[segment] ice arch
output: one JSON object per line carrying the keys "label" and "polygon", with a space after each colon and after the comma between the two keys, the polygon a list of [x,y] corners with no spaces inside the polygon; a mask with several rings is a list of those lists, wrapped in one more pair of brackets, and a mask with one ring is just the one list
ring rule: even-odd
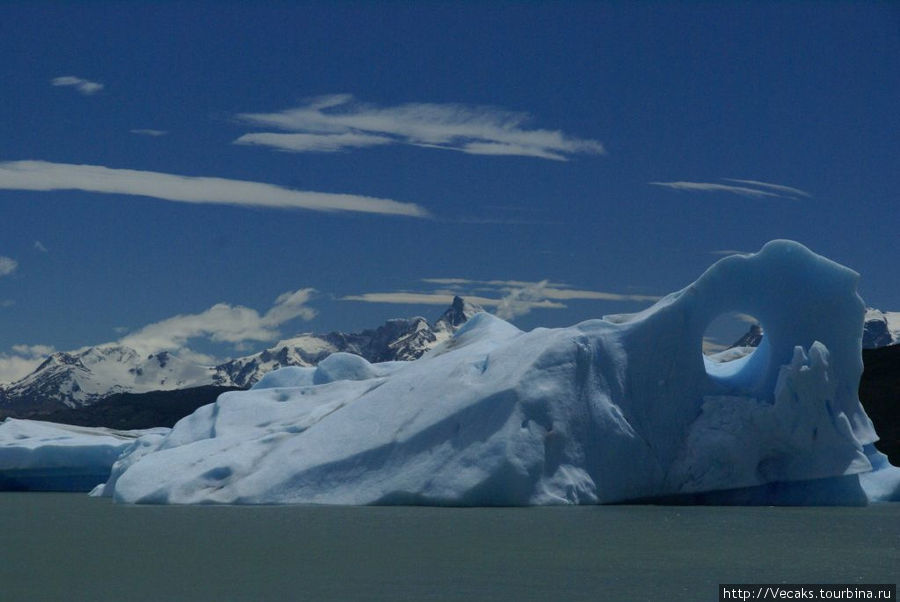
{"label": "ice arch", "polygon": [[[227,394],[178,423],[165,440],[141,444],[120,459],[102,493],[128,503],[284,503],[502,505],[617,502],[675,495],[719,494],[717,501],[749,499],[758,503],[852,503],[864,500],[856,474],[872,469],[863,447],[877,438],[857,398],[863,305],[855,290],[857,274],[790,241],[772,241],[757,254],[723,258],[689,286],[637,314],[611,316],[560,329],[538,329],[526,333],[488,314],[477,314],[453,338],[417,361],[372,368],[357,359],[339,356],[319,371],[268,379],[277,386]],[[709,375],[698,352],[707,322],[726,310],[744,311],[759,317],[766,327],[767,345],[731,374]]]}

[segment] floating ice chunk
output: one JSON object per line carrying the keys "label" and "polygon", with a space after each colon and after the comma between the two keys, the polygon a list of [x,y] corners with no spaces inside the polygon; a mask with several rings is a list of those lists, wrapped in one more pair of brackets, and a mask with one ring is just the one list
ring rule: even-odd
{"label": "floating ice chunk", "polygon": [[[274,387],[228,393],[178,423],[166,438],[121,458],[103,492],[121,502],[505,505],[604,503],[683,496],[719,503],[860,503],[865,501],[857,474],[871,469],[865,447],[877,437],[855,394],[862,368],[860,350],[864,305],[856,293],[857,274],[790,241],[773,241],[756,254],[726,257],[707,270],[696,282],[639,313],[589,321],[567,328],[523,332],[493,316],[478,313],[454,336],[415,362],[380,365],[343,355],[314,370],[310,386],[307,372],[270,377]],[[703,331],[715,317],[731,310],[757,315],[767,336],[752,356],[713,366],[701,354]]]}
{"label": "floating ice chunk", "polygon": [[121,431],[103,428],[83,427],[46,422],[8,418],[0,424],[0,490],[63,491],[89,491],[94,486],[107,480],[112,464],[120,454],[131,446],[140,435],[153,434],[159,437],[170,430],[165,428],[136,431]]}

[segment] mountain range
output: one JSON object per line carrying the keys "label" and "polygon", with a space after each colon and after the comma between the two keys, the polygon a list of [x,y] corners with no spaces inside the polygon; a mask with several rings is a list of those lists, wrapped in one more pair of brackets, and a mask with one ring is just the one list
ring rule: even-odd
{"label": "mountain range", "polygon": [[389,320],[380,327],[355,333],[302,334],[282,341],[258,353],[230,360],[214,366],[201,365],[179,357],[177,353],[166,351],[144,355],[129,347],[117,344],[88,347],[77,351],[53,353],[29,375],[0,389],[0,408],[8,410],[48,411],[89,406],[113,395],[179,390],[208,386],[231,388],[248,388],[266,373],[284,366],[313,366],[333,352],[346,352],[359,355],[371,362],[413,360],[455,333],[457,329],[482,308],[455,297],[444,313],[432,323],[422,317]]}

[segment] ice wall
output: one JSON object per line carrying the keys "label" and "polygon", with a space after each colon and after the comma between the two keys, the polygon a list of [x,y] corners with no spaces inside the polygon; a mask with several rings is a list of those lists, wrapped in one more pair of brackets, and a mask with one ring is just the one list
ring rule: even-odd
{"label": "ice wall", "polygon": [[[102,493],[125,503],[267,503],[513,505],[616,502],[655,499],[724,503],[865,503],[857,474],[872,469],[863,448],[877,437],[855,394],[861,372],[860,346],[864,306],[856,291],[857,274],[790,241],[772,241],[757,254],[725,257],[693,283],[638,314],[612,316],[561,329],[538,329],[526,333],[488,314],[477,314],[454,337],[417,361],[383,366],[341,354],[318,368],[271,375],[252,391],[228,393],[179,422],[167,437],[138,446],[120,459]],[[706,363],[700,351],[705,326],[726,311],[749,312],[760,319],[766,335],[763,345],[749,357],[721,366]]]}
{"label": "ice wall", "polygon": [[0,424],[0,491],[16,490],[23,491],[89,491],[109,478],[112,465],[123,452],[134,444],[139,437],[146,436],[148,441],[166,434],[170,430],[165,428],[133,431],[121,431],[103,428],[83,427],[46,422],[8,418]]}

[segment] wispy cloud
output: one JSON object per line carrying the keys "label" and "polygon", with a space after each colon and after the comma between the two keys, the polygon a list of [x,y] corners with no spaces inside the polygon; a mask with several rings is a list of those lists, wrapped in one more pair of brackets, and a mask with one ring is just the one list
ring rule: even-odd
{"label": "wispy cloud", "polygon": [[46,345],[24,345],[20,344],[12,346],[12,350],[16,353],[21,355],[36,356],[46,356],[53,353],[56,349],[52,346]]}
{"label": "wispy cloud", "polygon": [[723,180],[757,187],[772,190],[790,198],[792,196],[811,197],[812,195],[805,191],[792,187],[782,185],[763,182],[755,180],[751,180],[727,178],[723,178]]}
{"label": "wispy cloud", "polygon": [[128,130],[133,134],[154,137],[158,137],[163,136],[168,134],[168,131],[162,130],[141,128]]}
{"label": "wispy cloud", "polygon": [[249,341],[263,342],[275,340],[280,336],[279,327],[296,318],[310,320],[318,313],[307,305],[314,293],[313,289],[306,288],[280,295],[269,310],[262,314],[251,308],[223,303],[219,303],[200,313],[177,315],[146,326],[120,339],[119,343],[133,348],[143,353],[153,353],[165,350],[184,350],[191,339],[204,339],[216,342],[236,345]]}
{"label": "wispy cloud", "polygon": [[[430,293],[423,293],[398,291],[400,292],[368,293],[341,297],[340,300],[374,303],[422,305],[436,305],[443,306],[450,305],[455,294],[442,292]],[[477,295],[465,295],[465,301],[485,307],[498,307],[504,303],[503,299],[485,297]],[[547,300],[538,300],[526,301],[522,300],[521,306],[526,306],[530,309],[538,308],[551,309],[564,309],[565,305]]]}
{"label": "wispy cloud", "polygon": [[295,133],[285,134],[266,132],[248,133],[238,138],[234,143],[263,145],[285,151],[302,152],[333,152],[351,149],[392,144],[401,144],[459,151],[470,154],[522,156],[564,161],[577,154],[606,154],[600,141],[572,136],[557,130],[533,129],[526,127],[531,118],[530,114],[491,107],[453,104],[411,103],[387,107],[380,107],[356,101],[351,95],[341,94],[316,97],[295,108],[273,113],[242,113],[237,118],[245,122]]}
{"label": "wispy cloud", "polygon": [[11,353],[0,353],[0,383],[10,383],[26,376],[35,370],[45,358],[56,350],[52,346],[42,345],[14,345]]}
{"label": "wispy cloud", "polygon": [[720,250],[716,250],[710,251],[710,254],[715,255],[723,256],[736,255],[745,255],[750,253],[746,251],[735,250],[731,249],[722,249]]}
{"label": "wispy cloud", "polygon": [[[125,345],[143,354],[157,353],[161,351],[175,351],[181,358],[201,362],[213,362],[215,358],[194,351],[189,346],[192,341],[203,340],[229,344],[238,349],[246,342],[267,342],[276,340],[281,336],[280,327],[295,319],[311,320],[318,313],[307,304],[316,292],[312,289],[307,288],[285,293],[277,297],[271,307],[264,313],[244,306],[219,303],[199,313],[177,315],[145,326],[117,341],[104,343],[100,345]],[[29,374],[55,349],[46,345],[14,345],[8,353],[0,353],[0,383],[13,382]]]}
{"label": "wispy cloud", "polygon": [[650,302],[658,300],[658,296],[615,293],[577,289],[564,284],[545,280],[537,282],[514,280],[480,280],[461,278],[424,278],[422,282],[450,290],[379,292],[345,296],[340,300],[375,303],[429,305],[448,305],[455,294],[461,296],[468,301],[491,309],[501,318],[510,319],[526,314],[535,309],[564,309],[568,307],[563,301],[580,300]]}
{"label": "wispy cloud", "polygon": [[80,93],[84,95],[92,95],[103,89],[104,85],[101,83],[91,81],[75,76],[62,76],[54,78],[50,83],[54,86],[58,86],[73,87]]}
{"label": "wispy cloud", "polygon": [[659,296],[639,294],[618,293],[576,289],[565,284],[548,281],[535,282],[512,280],[476,280],[460,278],[427,278],[421,280],[428,283],[455,286],[480,286],[493,288],[510,293],[520,289],[534,289],[538,284],[543,296],[549,299],[564,300],[591,300],[614,301],[653,302],[659,300]]}
{"label": "wispy cloud", "polygon": [[[462,278],[424,278],[420,281],[431,284],[448,285],[479,285],[496,288],[507,287],[523,287],[532,285],[537,283],[531,281],[511,280],[481,280]],[[548,281],[542,281],[552,286],[564,287],[568,285],[560,283],[555,283]]]}
{"label": "wispy cloud", "polygon": [[45,245],[40,241],[39,240],[35,240],[33,245],[34,249],[42,253],[47,253],[49,252]]}
{"label": "wispy cloud", "polygon": [[[535,303],[554,303],[547,300],[547,294],[548,282],[546,280],[510,290],[508,294],[502,298],[496,308],[495,313],[498,317],[507,320],[530,313],[533,308]],[[566,307],[562,304],[558,303],[562,307]]]}
{"label": "wispy cloud", "polygon": [[11,299],[3,299],[5,300],[0,300],[0,308],[7,308],[11,307],[15,305],[15,301]]}
{"label": "wispy cloud", "polygon": [[247,206],[283,209],[302,209],[326,212],[354,212],[415,217],[428,217],[428,212],[419,205],[391,200],[350,194],[339,194],[296,190],[266,183],[211,177],[196,177],[127,169],[115,169],[102,166],[53,163],[41,161],[0,162],[0,189],[44,191],[59,190],[78,190],[101,193],[135,195],[177,202]]}
{"label": "wispy cloud", "polygon": [[18,266],[18,262],[12,258],[4,256],[0,256],[0,277],[9,275],[15,272]]}
{"label": "wispy cloud", "polygon": [[334,152],[343,151],[353,148],[361,148],[395,143],[394,139],[388,137],[347,132],[339,134],[279,133],[249,133],[238,138],[234,143],[239,144],[269,146],[278,150],[296,152]]}
{"label": "wispy cloud", "polygon": [[650,182],[651,185],[683,191],[718,192],[724,192],[752,198],[771,197],[780,197],[781,195],[772,192],[744,187],[713,183],[675,181],[673,182]]}
{"label": "wispy cloud", "polygon": [[674,181],[668,182],[649,182],[650,185],[682,191],[701,192],[722,192],[750,198],[779,198],[796,199],[800,197],[811,197],[809,193],[798,189],[777,184],[773,184],[752,180],[741,180],[724,178],[723,181],[745,184],[741,186],[711,182]]}

